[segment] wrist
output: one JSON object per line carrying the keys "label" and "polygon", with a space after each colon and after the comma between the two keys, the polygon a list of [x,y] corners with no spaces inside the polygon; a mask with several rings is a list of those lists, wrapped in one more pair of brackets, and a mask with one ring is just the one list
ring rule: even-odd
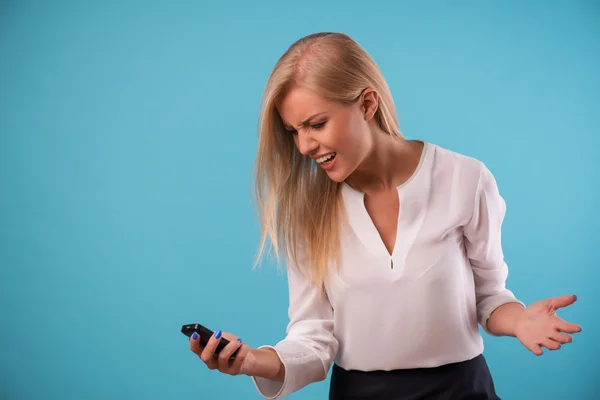
{"label": "wrist", "polygon": [[282,381],[284,376],[284,367],[276,351],[272,348],[264,347],[265,348],[254,349],[250,349],[248,354],[244,362],[244,367],[242,373],[254,377],[261,377],[266,379]]}
{"label": "wrist", "polygon": [[495,309],[490,315],[487,322],[487,328],[490,333],[497,336],[510,336],[517,337],[518,325],[525,308],[521,303],[511,302],[502,305]]}
{"label": "wrist", "polygon": [[246,375],[251,377],[256,375],[255,374],[254,372],[256,363],[256,358],[255,353],[256,349],[250,348],[243,362],[242,367],[240,371],[241,374]]}

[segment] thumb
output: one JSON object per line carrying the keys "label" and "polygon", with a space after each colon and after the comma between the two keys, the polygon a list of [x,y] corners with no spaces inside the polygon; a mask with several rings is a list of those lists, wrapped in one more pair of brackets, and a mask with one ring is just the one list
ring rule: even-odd
{"label": "thumb", "polygon": [[566,307],[574,303],[577,299],[578,298],[574,295],[565,295],[557,297],[551,299],[550,302],[550,306],[554,309],[556,309]]}

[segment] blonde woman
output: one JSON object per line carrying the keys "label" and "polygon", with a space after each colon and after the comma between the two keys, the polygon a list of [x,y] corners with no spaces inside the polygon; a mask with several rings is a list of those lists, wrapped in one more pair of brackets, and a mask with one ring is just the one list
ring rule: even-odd
{"label": "blonde woman", "polygon": [[[270,399],[282,398],[330,375],[330,399],[498,399],[483,353],[483,343],[477,324],[492,336],[514,336],[536,356],[544,348],[556,350],[582,328],[559,318],[554,311],[573,303],[576,296],[569,295],[538,301],[526,307],[505,286],[507,271],[501,246],[501,227],[506,207],[491,173],[482,162],[427,142],[408,140],[400,133],[392,96],[376,64],[360,45],[342,33],[317,33],[298,40],[282,55],[268,81],[263,100],[256,170],[256,192],[263,229],[261,256],[268,240],[277,254],[286,255],[289,286],[289,323],[286,337],[275,345],[251,349],[234,335],[217,331],[204,348],[193,335],[189,347],[211,368],[227,374],[251,376],[261,396]],[[213,352],[222,336],[232,341],[216,358]]]}

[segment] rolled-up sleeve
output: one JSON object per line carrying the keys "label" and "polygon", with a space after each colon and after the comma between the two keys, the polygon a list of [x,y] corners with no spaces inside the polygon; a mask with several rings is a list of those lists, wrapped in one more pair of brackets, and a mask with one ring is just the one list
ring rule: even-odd
{"label": "rolled-up sleeve", "polygon": [[279,399],[299,390],[311,383],[321,381],[325,379],[338,351],[338,342],[333,334],[333,310],[325,292],[319,297],[319,291],[298,271],[296,266],[289,266],[288,270],[289,298],[290,302],[288,312],[290,320],[286,331],[286,337],[274,346],[262,346],[274,349],[285,367],[285,377],[283,382],[275,381],[259,377],[252,378],[256,387],[261,395],[268,399]]}
{"label": "rolled-up sleeve", "polygon": [[479,178],[475,198],[475,202],[472,216],[464,231],[467,255],[470,260],[474,274],[477,308],[477,315],[479,323],[488,334],[493,335],[487,328],[487,322],[490,315],[495,309],[504,304],[514,302],[524,305],[506,286],[506,280],[508,276],[508,268],[504,258],[501,240],[501,230],[506,211],[506,203],[499,193],[496,181],[490,171],[484,164],[480,163]]}

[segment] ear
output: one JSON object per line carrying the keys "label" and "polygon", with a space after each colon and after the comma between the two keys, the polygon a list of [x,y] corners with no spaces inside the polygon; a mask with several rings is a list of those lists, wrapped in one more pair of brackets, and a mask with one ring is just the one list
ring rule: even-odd
{"label": "ear", "polygon": [[378,101],[379,99],[378,94],[373,88],[368,88],[363,91],[362,97],[362,109],[365,120],[367,121],[371,120],[374,116],[378,108]]}

